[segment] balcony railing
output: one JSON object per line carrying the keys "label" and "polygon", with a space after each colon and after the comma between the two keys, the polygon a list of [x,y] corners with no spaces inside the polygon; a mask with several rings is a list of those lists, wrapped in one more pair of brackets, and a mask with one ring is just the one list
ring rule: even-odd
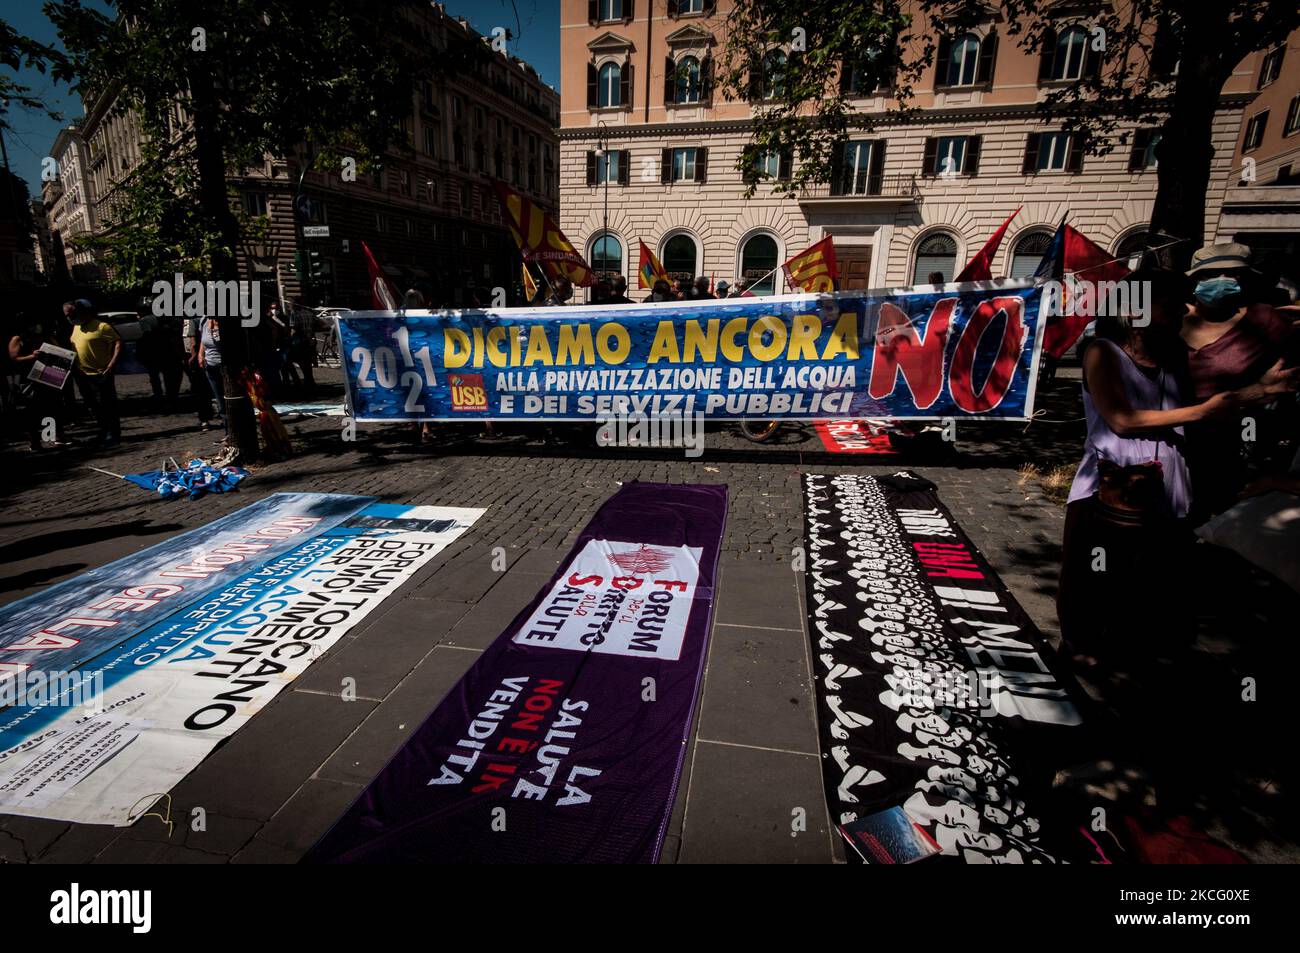
{"label": "balcony railing", "polygon": [[916,176],[911,174],[897,174],[873,176],[863,175],[838,177],[836,181],[808,186],[800,194],[800,201],[828,201],[877,200],[921,202],[921,193]]}

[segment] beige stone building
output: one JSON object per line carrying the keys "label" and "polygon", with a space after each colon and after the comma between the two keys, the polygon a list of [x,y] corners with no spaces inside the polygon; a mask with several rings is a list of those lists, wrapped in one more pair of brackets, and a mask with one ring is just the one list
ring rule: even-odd
{"label": "beige stone building", "polygon": [[51,271],[55,268],[48,214],[42,199],[30,199],[29,205],[35,229],[33,248],[36,269],[42,279],[48,281]]}
{"label": "beige stone building", "polygon": [[1218,239],[1249,243],[1263,263],[1277,268],[1300,286],[1300,30],[1293,32],[1285,42],[1256,56],[1252,78],[1255,95],[1245,109],[1232,166],[1232,174],[1218,225]]}
{"label": "beige stone building", "polygon": [[100,270],[93,254],[88,250],[77,248],[73,240],[77,237],[94,233],[97,226],[96,212],[89,172],[89,158],[85,140],[79,127],[68,126],[58,132],[50,151],[57,164],[58,178],[42,185],[42,204],[46,210],[51,244],[50,267],[44,270],[51,276],[66,265],[68,278],[77,283],[93,283],[101,277]]}
{"label": "beige stone building", "polygon": [[[773,294],[788,291],[777,264],[825,236],[833,236],[844,287],[897,287],[923,282],[936,270],[950,280],[1010,213],[1022,206],[994,262],[993,273],[1019,277],[1033,270],[1061,216],[1118,256],[1139,247],[1155,198],[1154,135],[1137,129],[1130,143],[1104,156],[1086,155],[1072,136],[1039,120],[1034,107],[1052,90],[1096,66],[1088,51],[1088,25],[1082,14],[1063,16],[1053,24],[1056,40],[1049,55],[1031,56],[1018,46],[994,5],[987,23],[942,39],[934,61],[915,86],[917,118],[849,137],[835,182],[790,197],[763,183],[749,200],[736,163],[747,140],[751,103],[726,101],[710,80],[723,42],[731,0],[561,0],[562,88],[560,142],[561,227],[598,271],[623,273],[635,289],[639,239],[645,241],[673,275],[703,275],[732,282],[768,276],[759,291]],[[1258,56],[1240,65],[1224,90],[1213,133],[1215,151],[1205,239],[1212,240],[1230,179],[1245,106],[1253,99]],[[858,75],[842,76],[858,110],[883,115],[890,103],[887,89],[861,88]],[[766,170],[774,180],[789,176],[789,161],[773,155]],[[767,53],[776,65],[788,51],[774,48]],[[761,79],[752,97],[762,103]]]}
{"label": "beige stone building", "polygon": [[[240,250],[248,272],[275,286],[282,299],[367,308],[371,306],[366,267],[358,243],[365,241],[399,287],[419,286],[437,305],[466,306],[498,287],[512,288],[519,280],[519,252],[502,221],[492,182],[503,181],[555,215],[559,198],[557,123],[560,97],[526,61],[505,52],[493,52],[480,60],[476,71],[442,80],[413,76],[411,111],[402,124],[407,149],[392,151],[380,169],[345,182],[340,170],[308,172],[302,189],[305,205],[296,221],[293,208],[301,166],[299,158],[268,159],[263,168],[247,170],[238,182],[244,214],[268,216],[269,240]],[[490,51],[489,41],[439,3],[431,3],[414,15],[408,40],[440,50],[457,41],[477,44]],[[305,289],[299,263],[314,252],[324,277]]]}
{"label": "beige stone building", "polygon": [[[462,18],[449,14],[441,2],[411,10],[406,42],[445,51],[452,42],[480,45],[484,53],[474,71],[442,80],[412,75],[411,113],[401,121],[406,147],[393,149],[379,169],[345,179],[343,169],[319,169],[300,175],[307,155],[273,157],[232,177],[242,215],[265,222],[264,235],[236,250],[243,278],[261,281],[263,301],[369,307],[371,301],[366,266],[359,243],[366,242],[400,288],[419,286],[439,305],[467,305],[478,290],[512,286],[519,278],[519,252],[501,221],[492,181],[503,181],[556,214],[559,199],[557,126],[560,97],[529,64],[507,52],[496,50]],[[64,226],[51,221],[68,238],[79,229],[105,230],[123,196],[118,185],[141,160],[141,128],[131,115],[114,110],[114,89],[85,104],[86,113],[78,136],[67,136],[68,163],[60,196],[49,190],[52,212],[66,207]],[[188,119],[178,104],[171,118],[174,134],[182,134]]]}

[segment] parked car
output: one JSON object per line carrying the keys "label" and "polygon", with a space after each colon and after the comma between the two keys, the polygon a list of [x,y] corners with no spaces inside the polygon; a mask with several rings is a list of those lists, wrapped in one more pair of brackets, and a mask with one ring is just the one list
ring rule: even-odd
{"label": "parked car", "polygon": [[143,318],[134,311],[111,311],[99,313],[99,317],[107,321],[114,326],[124,343],[138,341],[149,330],[156,326],[156,318],[150,315]]}
{"label": "parked car", "polygon": [[156,329],[158,319],[151,314],[142,316],[133,311],[110,311],[100,312],[99,317],[113,325],[123,341],[123,352],[117,364],[116,372],[120,375],[146,373],[147,369],[137,353],[137,343],[148,333]]}

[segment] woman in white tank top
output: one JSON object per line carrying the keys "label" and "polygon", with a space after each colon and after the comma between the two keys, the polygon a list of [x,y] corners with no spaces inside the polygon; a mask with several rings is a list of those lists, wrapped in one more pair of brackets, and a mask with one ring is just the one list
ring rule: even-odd
{"label": "woman in white tank top", "polygon": [[[1129,317],[1099,316],[1097,340],[1084,352],[1083,397],[1087,427],[1084,455],[1069,491],[1057,609],[1066,648],[1090,664],[1096,651],[1172,632],[1177,638],[1185,620],[1176,619],[1178,605],[1190,609],[1190,600],[1173,597],[1191,537],[1183,521],[1191,505],[1190,480],[1181,447],[1183,425],[1223,415],[1296,389],[1300,370],[1284,371],[1279,363],[1255,384],[1237,391],[1217,394],[1196,405],[1183,404],[1177,358],[1183,354],[1179,332],[1191,287],[1180,274],[1151,270],[1131,275],[1129,280],[1148,282],[1142,299],[1150,303],[1150,323],[1140,327]],[[1159,478],[1162,487],[1142,513],[1118,511],[1098,499],[1104,481],[1143,481]]]}

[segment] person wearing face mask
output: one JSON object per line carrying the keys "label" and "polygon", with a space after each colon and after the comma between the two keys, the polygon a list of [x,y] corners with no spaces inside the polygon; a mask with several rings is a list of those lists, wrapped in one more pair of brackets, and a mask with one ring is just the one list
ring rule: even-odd
{"label": "person wearing face mask", "polygon": [[665,279],[659,279],[654,283],[649,301],[658,302],[676,300],[670,285]]}
{"label": "person wearing face mask", "polygon": [[[1237,242],[1203,247],[1194,254],[1187,274],[1195,281],[1191,304],[1183,320],[1181,336],[1185,345],[1189,396],[1200,402],[1217,393],[1234,390],[1255,381],[1281,358],[1294,336],[1293,324],[1263,299],[1259,273],[1251,267],[1251,248]],[[1230,507],[1249,478],[1246,457],[1261,448],[1260,424],[1270,415],[1261,408],[1244,415],[1235,414],[1193,424],[1188,429],[1188,456],[1195,488],[1194,523]],[[1252,441],[1243,441],[1243,433],[1252,433]],[[1254,427],[1248,426],[1245,416],[1253,417]]]}
{"label": "person wearing face mask", "polygon": [[[1189,601],[1174,597],[1177,587],[1186,583],[1191,540],[1187,518],[1193,506],[1194,486],[1184,451],[1184,428],[1209,421],[1239,417],[1244,408],[1290,394],[1300,385],[1300,370],[1285,371],[1280,363],[1263,369],[1254,381],[1187,403],[1181,381],[1185,347],[1180,338],[1188,281],[1176,273],[1143,268],[1126,280],[1145,283],[1150,319],[1144,326],[1131,317],[1104,315],[1097,318],[1097,336],[1084,353],[1082,386],[1087,432],[1083,457],[1071,486],[1067,504],[1057,608],[1062,635],[1068,649],[1088,665],[1112,648],[1132,649],[1161,635],[1176,641],[1190,633]],[[1098,552],[1104,554],[1104,572],[1097,569]]]}

